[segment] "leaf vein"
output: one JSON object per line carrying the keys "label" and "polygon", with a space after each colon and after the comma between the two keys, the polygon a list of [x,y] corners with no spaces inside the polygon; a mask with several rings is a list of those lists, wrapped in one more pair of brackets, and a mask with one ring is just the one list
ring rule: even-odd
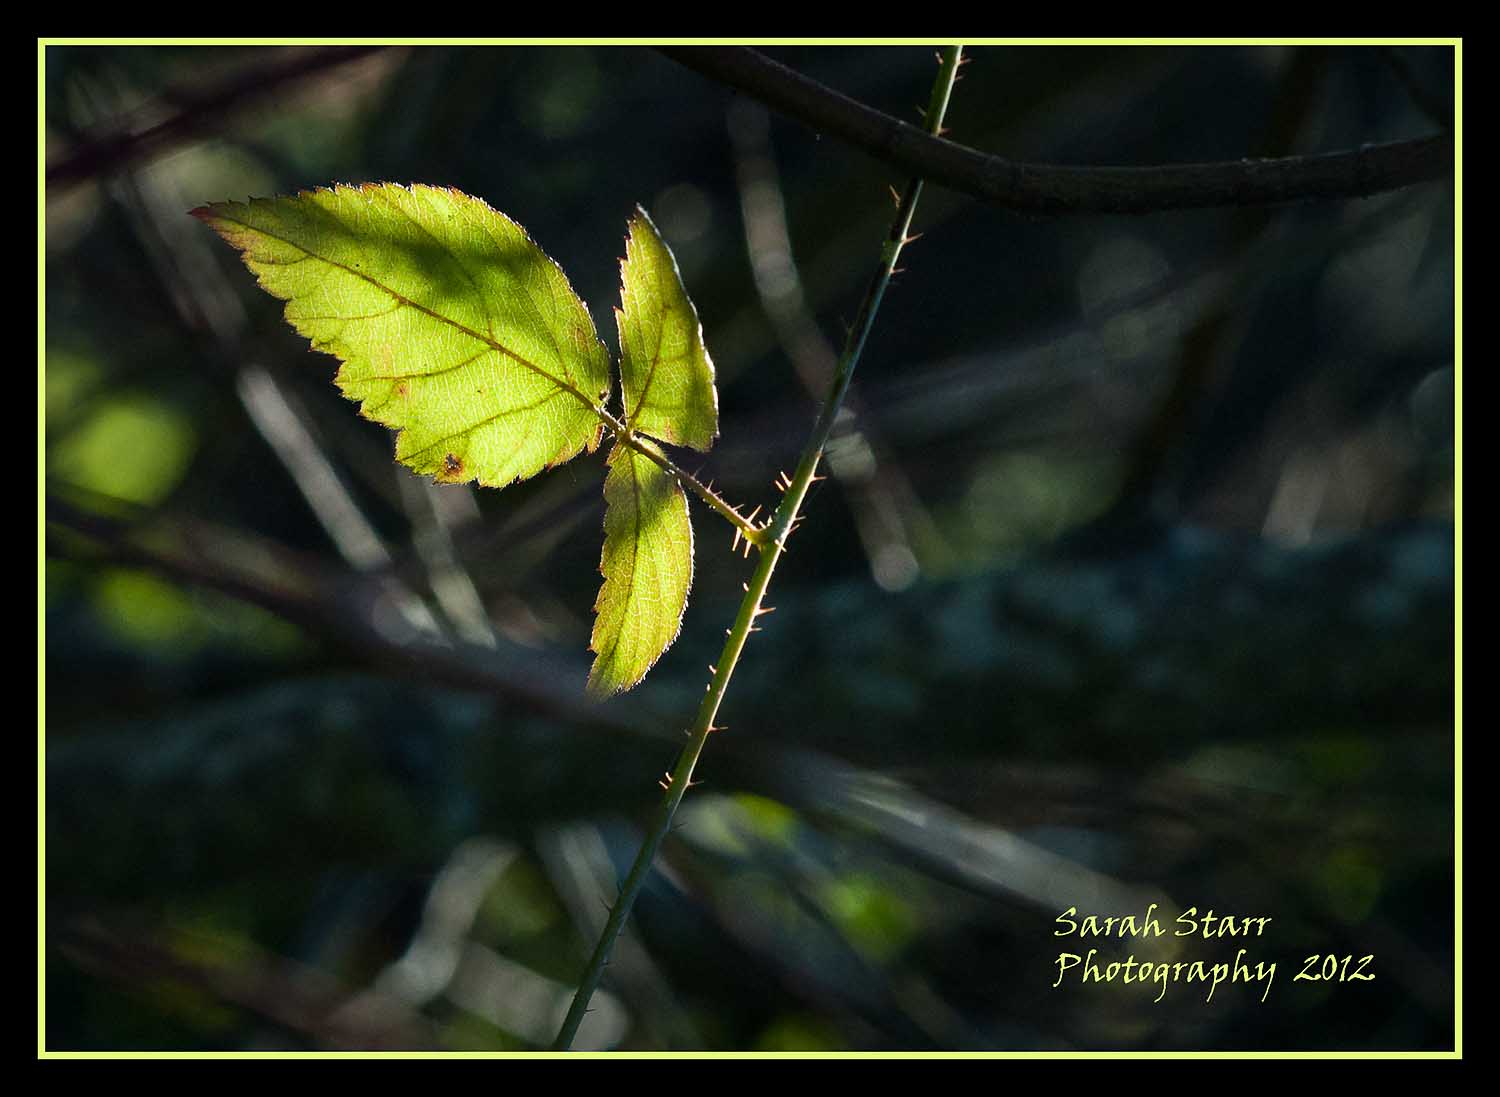
{"label": "leaf vein", "polygon": [[593,400],[565,380],[561,380],[547,370],[491,337],[481,333],[400,293],[364,272],[321,254],[314,252],[305,245],[257,226],[220,214],[221,219],[238,224],[254,232],[305,252],[308,256],[351,275],[389,295],[392,299],[458,331],[510,358],[525,368],[550,381],[597,413],[598,409]]}

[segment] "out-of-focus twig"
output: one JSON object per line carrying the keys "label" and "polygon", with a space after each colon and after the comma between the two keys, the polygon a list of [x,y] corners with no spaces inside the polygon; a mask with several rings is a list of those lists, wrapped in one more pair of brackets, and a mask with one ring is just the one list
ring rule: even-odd
{"label": "out-of-focus twig", "polygon": [[226,593],[270,611],[370,663],[459,688],[495,696],[521,708],[557,718],[642,734],[641,726],[578,700],[570,702],[544,683],[568,679],[566,671],[554,665],[541,674],[536,656],[523,668],[498,658],[493,651],[464,643],[444,644],[433,634],[413,629],[392,604],[388,586],[356,574],[342,573],[243,532],[232,532],[204,523],[162,523],[142,528],[120,519],[89,512],[54,494],[46,500],[50,551],[66,556],[98,556],[116,563],[140,566],[170,578]]}
{"label": "out-of-focus twig", "polygon": [[[1226,361],[1243,340],[1251,308],[1269,272],[1285,273],[1291,226],[1273,208],[1248,207],[1235,212],[1232,244],[1240,253],[1232,275],[1217,295],[1210,298],[1184,335],[1174,373],[1159,402],[1127,448],[1120,489],[1102,522],[1117,522],[1147,516],[1155,503],[1169,509],[1176,504],[1170,479],[1174,461],[1179,461],[1198,413],[1227,368]],[[1295,145],[1319,101],[1316,90],[1326,77],[1328,55],[1323,51],[1305,49],[1295,52],[1283,71],[1259,143],[1267,154]]]}
{"label": "out-of-focus twig", "polygon": [[[537,851],[557,893],[584,940],[601,933],[617,886],[617,873],[600,830],[591,824],[544,828],[537,836]],[[636,1007],[637,1021],[648,1029],[658,1045],[676,1047],[699,1047],[704,1037],[674,996],[670,985],[638,936],[627,931],[619,939],[611,965],[612,983],[619,994]]]}
{"label": "out-of-focus twig", "polygon": [[429,1050],[439,1045],[427,1019],[387,993],[365,996],[358,1012],[345,1010],[349,992],[329,975],[282,958],[259,953],[230,965],[216,964],[191,955],[157,934],[108,925],[95,918],[79,918],[64,926],[56,939],[60,949],[83,967],[133,986],[166,980],[191,987],[215,999],[252,1012],[325,1047],[336,1050]]}
{"label": "out-of-focus twig", "polygon": [[[781,186],[769,138],[769,116],[758,103],[743,101],[732,105],[729,120],[746,242],[756,291],[782,348],[804,388],[816,399],[825,392],[837,366],[837,353],[819,329],[807,305],[791,243]],[[885,589],[901,589],[913,582],[919,574],[919,555],[913,548],[912,526],[921,526],[923,546],[935,551],[942,543],[909,481],[865,419],[858,393],[851,388],[826,450],[830,471],[846,492],[875,582]]]}
{"label": "out-of-focus twig", "polygon": [[206,90],[177,91],[164,94],[163,99],[186,104],[175,114],[153,125],[141,125],[128,119],[115,123],[112,130],[93,136],[68,156],[46,170],[46,186],[61,189],[84,180],[125,168],[207,131],[223,129],[227,117],[276,90],[287,85],[356,61],[387,47],[380,46],[322,47],[309,51],[279,51],[270,62],[239,74]]}
{"label": "out-of-focus twig", "polygon": [[453,536],[454,528],[478,520],[478,510],[468,485],[440,485],[417,478],[404,469],[396,468],[395,473],[401,498],[413,531],[413,545],[426,570],[428,584],[439,609],[458,636],[467,642],[493,648],[496,644],[496,635],[473,577],[458,556]]}

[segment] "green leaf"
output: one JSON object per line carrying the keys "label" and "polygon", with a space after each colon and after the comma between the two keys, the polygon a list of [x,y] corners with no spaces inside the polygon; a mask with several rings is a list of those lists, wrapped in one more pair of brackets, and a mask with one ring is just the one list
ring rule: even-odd
{"label": "green leaf", "polygon": [[[605,542],[600,567],[605,580],[598,597],[591,647],[597,654],[587,688],[601,698],[637,684],[678,634],[692,579],[692,532],[686,498],[677,480],[648,458],[617,443],[610,456],[606,485]],[[625,421],[632,431],[706,451],[717,434],[717,401],[712,363],[705,348],[697,313],[685,290],[675,260],[645,211],[638,208],[630,224],[626,255],[621,265],[621,307],[616,310],[621,352],[620,372]]]}
{"label": "green leaf", "polygon": [[598,654],[589,676],[588,691],[601,698],[636,685],[677,636],[693,578],[693,536],[685,496],[676,479],[647,457],[618,443],[610,454],[604,491],[606,503],[605,537],[600,569],[605,579],[594,608],[597,614],[590,648]]}
{"label": "green leaf", "polygon": [[622,393],[627,424],[637,430],[667,442],[708,450],[717,434],[718,414],[713,365],[705,347],[698,315],[685,290],[674,258],[645,211],[638,208],[631,222],[626,257],[622,262],[622,307],[616,311],[621,353]]}
{"label": "green leaf", "polygon": [[268,293],[287,301],[285,317],[314,347],[342,359],[336,383],[366,416],[398,429],[397,460],[441,481],[503,486],[596,447],[603,431],[596,410],[610,390],[609,361],[589,314],[556,264],[514,222],[477,199],[448,188],[380,184],[326,189],[244,203],[218,203],[192,212],[235,246]]}

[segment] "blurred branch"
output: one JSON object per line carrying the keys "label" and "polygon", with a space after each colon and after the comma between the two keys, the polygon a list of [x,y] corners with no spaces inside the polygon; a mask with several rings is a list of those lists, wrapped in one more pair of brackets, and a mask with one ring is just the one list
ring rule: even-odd
{"label": "blurred branch", "polygon": [[[587,823],[543,827],[535,837],[537,854],[558,897],[583,940],[596,938],[605,926],[607,905],[617,889],[617,872],[599,828]],[[632,1024],[641,1026],[660,1047],[704,1047],[705,1039],[688,1010],[677,1001],[671,984],[637,933],[628,930],[620,936],[610,966],[612,988],[633,1008]]]}
{"label": "blurred branch", "polygon": [[[1188,446],[1192,424],[1227,371],[1235,350],[1243,344],[1250,321],[1263,299],[1264,281],[1287,275],[1291,252],[1309,247],[1305,232],[1295,232],[1290,219],[1267,207],[1246,207],[1235,212],[1226,253],[1233,253],[1233,273],[1205,304],[1183,336],[1172,379],[1158,403],[1126,449],[1122,482],[1114,502],[1100,520],[1100,526],[1149,517],[1154,503],[1170,512],[1179,505],[1170,473]],[[1304,48],[1295,52],[1279,78],[1262,135],[1254,150],[1270,157],[1296,144],[1313,115],[1319,86],[1327,76],[1328,53]]]}
{"label": "blurred branch", "polygon": [[230,965],[196,958],[192,948],[178,948],[159,934],[106,925],[94,918],[80,918],[67,925],[59,936],[62,950],[83,967],[134,987],[147,987],[165,980],[191,987],[218,1000],[250,1011],[326,1047],[341,1050],[413,1050],[437,1048],[437,1042],[429,1022],[422,1015],[391,995],[372,991],[360,996],[358,1011],[347,1008],[352,999],[329,975],[279,957],[258,954]]}
{"label": "blurred branch", "polygon": [[[1187,732],[1221,741],[1295,736],[1332,719],[1379,712],[1386,723],[1429,720],[1452,695],[1452,528],[1417,525],[1295,552],[1175,525],[1120,558],[1091,562],[1059,552],[1034,558],[1022,567],[896,597],[858,588],[840,591],[840,611],[864,622],[868,634],[891,637],[880,662],[842,660],[833,679],[803,678],[809,705],[837,704],[842,717],[818,722],[811,745],[900,764],[940,744],[965,755],[989,749],[996,690],[1011,698],[1006,751],[1100,757],[1127,746],[1135,759],[1172,751]],[[374,665],[471,692],[590,731],[661,743],[676,737],[667,711],[652,704],[653,690],[603,706],[588,704],[578,689],[582,664],[509,646],[501,652],[458,641],[446,647],[402,620],[376,578],[332,570],[267,541],[180,519],[145,528],[87,511],[51,493],[47,501],[48,553],[138,566],[260,605]],[[789,726],[766,683],[794,668],[825,665],[830,608],[814,598],[780,605],[775,627],[784,637],[776,659],[750,671],[744,719],[764,736],[810,744],[806,727]],[[964,713],[913,741],[905,709],[888,704],[888,666],[903,666],[906,687]],[[1398,677],[1388,672],[1414,649],[1451,653]],[[1295,672],[1271,672],[1289,649],[1306,652]],[[1126,667],[1155,667],[1150,684],[1123,677]],[[720,759],[734,753],[733,735],[715,747]],[[1234,636],[1233,643],[1204,643],[1215,635]]]}
{"label": "blurred branch", "polygon": [[[556,667],[544,672],[537,664],[510,669],[492,650],[463,643],[445,644],[434,634],[420,632],[394,609],[386,578],[334,572],[268,541],[197,522],[175,522],[153,531],[83,509],[49,493],[46,516],[49,529],[49,552],[80,556],[79,538],[114,562],[140,566],[173,579],[220,591],[268,610],[322,638],[342,646],[367,661],[458,688],[499,697],[522,708],[561,719],[640,731],[582,702],[569,702],[541,685],[562,674]],[[53,543],[53,532],[71,535],[75,544]]]}
{"label": "blurred branch", "polygon": [[[788,229],[782,185],[770,141],[768,113],[756,103],[742,102],[729,118],[746,244],[758,297],[781,346],[803,386],[814,399],[821,399],[837,366],[837,351],[820,331],[806,301]],[[906,475],[868,424],[859,394],[851,383],[840,419],[836,422],[826,455],[831,473],[845,491],[874,580],[884,589],[902,589],[917,580],[920,560],[908,529],[920,525],[929,549],[941,549],[941,541]]]}
{"label": "blurred branch", "polygon": [[1013,211],[1044,214],[1125,214],[1366,196],[1448,176],[1453,171],[1454,145],[1451,133],[1330,153],[1259,160],[1121,167],[1030,164],[991,155],[926,133],[920,128],[886,115],[812,80],[754,50],[740,47],[667,47],[662,53],[712,80],[748,94],[790,118],[842,140],[907,173]]}
{"label": "blurred branch", "polygon": [[123,168],[210,129],[222,129],[228,115],[243,109],[273,90],[371,55],[386,47],[378,46],[328,47],[288,55],[279,54],[274,61],[233,77],[204,92],[178,91],[164,93],[163,99],[187,103],[177,114],[141,130],[126,121],[117,131],[93,137],[66,158],[46,170],[46,185],[50,188],[62,188]]}

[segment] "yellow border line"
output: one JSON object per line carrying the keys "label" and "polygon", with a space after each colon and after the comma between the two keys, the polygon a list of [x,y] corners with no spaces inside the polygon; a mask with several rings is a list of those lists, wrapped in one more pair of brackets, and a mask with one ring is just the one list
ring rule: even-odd
{"label": "yellow border line", "polygon": [[671,1059],[682,1058],[877,1059],[1462,1059],[1462,246],[1462,38],[1162,38],[1122,39],[1095,38],[963,39],[969,45],[1191,45],[1195,46],[1364,45],[1452,46],[1455,52],[1454,121],[1455,150],[1454,329],[1455,343],[1454,384],[1455,691],[1454,824],[1454,1050],[1434,1052],[1216,1052],[842,1052],[568,1052],[59,1052],[45,1048],[45,235],[45,54],[48,46],[161,45],[397,45],[401,46],[742,44],[753,45],[917,45],[945,39],[881,38],[857,39],[791,38],[729,39],[638,38],[616,39],[360,39],[38,38],[38,446],[37,469],[38,546],[37,915],[37,1025],[38,1059],[410,1059],[455,1058]]}

